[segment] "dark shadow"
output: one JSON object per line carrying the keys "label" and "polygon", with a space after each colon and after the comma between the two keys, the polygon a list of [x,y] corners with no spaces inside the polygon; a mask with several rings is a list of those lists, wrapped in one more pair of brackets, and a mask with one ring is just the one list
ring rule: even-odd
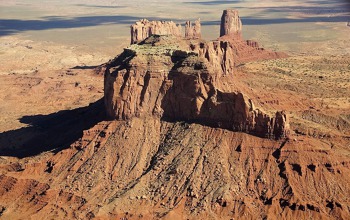
{"label": "dark shadow", "polygon": [[301,23],[310,22],[314,23],[317,22],[344,22],[349,20],[350,16],[337,16],[331,17],[325,16],[321,16],[319,17],[311,17],[299,19],[279,18],[275,19],[273,18],[268,19],[260,18],[248,17],[242,18],[242,21],[243,25],[257,25],[276,24],[297,23]]}
{"label": "dark shadow", "polygon": [[244,2],[244,0],[238,0],[234,1],[230,0],[222,1],[222,0],[220,1],[209,1],[193,2],[183,2],[186,4],[192,4],[207,5],[219,5],[232,4]]}
{"label": "dark shadow", "polygon": [[84,130],[91,128],[99,122],[105,120],[105,115],[103,99],[101,99],[87,106],[71,110],[65,110],[47,115],[39,115],[25,116],[19,119],[21,123],[29,124],[29,126],[15,130],[7,131],[0,134],[0,156],[11,156],[21,158],[33,156],[46,151],[50,151],[57,152],[62,149],[69,147],[74,142],[81,138]]}
{"label": "dark shadow", "polygon": [[[327,14],[331,14],[344,13],[349,12],[348,9],[347,4],[341,4],[336,7],[326,6],[328,5],[314,6],[298,6],[278,7],[258,7],[258,9],[260,9],[265,10],[263,11],[267,13],[278,12],[294,12],[307,13],[319,15]],[[254,8],[249,8],[252,9],[256,9]]]}
{"label": "dark shadow", "polygon": [[[346,22],[350,20],[350,16],[349,16],[343,15],[345,16],[339,16],[329,17],[325,16],[319,17],[312,17],[299,19],[279,18],[265,18],[245,17],[241,18],[243,26],[244,25],[260,25],[279,24],[294,23],[298,23],[313,22],[311,23],[320,22]],[[204,26],[216,25],[220,25],[220,20],[215,20],[217,21],[204,21],[200,23]]]}
{"label": "dark shadow", "polygon": [[[309,0],[304,2],[310,4],[315,4],[315,7],[311,6],[312,7],[306,6],[296,6],[276,7],[277,8],[284,8],[288,10],[300,9],[319,9],[321,8],[325,10],[330,11],[334,10],[336,8],[341,10],[345,10],[349,11],[350,7],[350,2],[347,0],[341,0],[329,1],[323,0],[325,1],[319,0]],[[225,5],[242,4],[246,4],[245,7],[243,6],[238,6],[240,7],[235,6],[236,10],[237,8],[247,8],[254,9],[250,7],[249,6],[249,1],[243,0],[221,0],[219,1],[192,1],[184,2],[184,4],[208,5]],[[264,9],[264,7],[256,7],[259,9]]]}
{"label": "dark shadow", "polygon": [[84,70],[90,69],[89,70],[95,69],[99,67],[100,67],[100,65],[94,66],[87,66],[83,65],[85,66],[76,66],[69,69],[73,69]]}
{"label": "dark shadow", "polygon": [[98,8],[111,9],[122,8],[126,8],[126,6],[116,6],[110,5],[112,6],[104,5],[97,5],[81,4],[76,4],[73,6],[85,7],[94,8]]}
{"label": "dark shadow", "polygon": [[[257,25],[280,24],[290,23],[311,22],[346,22],[350,21],[350,1],[341,0],[339,1],[306,1],[314,5],[308,6],[293,6],[271,7],[249,7],[247,3],[247,7],[238,6],[232,6],[236,9],[243,8],[254,10],[259,9],[262,14],[266,14],[267,18],[255,16],[248,17],[243,15],[241,17],[243,25]],[[204,1],[200,2],[184,2],[187,4],[216,5],[231,4],[243,3],[246,1]],[[283,15],[287,15],[289,13],[295,13],[295,12],[299,13],[310,14],[310,16],[298,19],[297,18],[293,19],[284,17],[268,18],[269,16],[283,13]],[[210,21],[203,21],[201,25],[220,25],[220,21],[218,17],[218,20]]]}
{"label": "dark shadow", "polygon": [[[142,19],[145,17],[127,16],[93,16],[79,17],[69,18],[57,16],[49,16],[41,18],[43,20],[30,20],[8,19],[0,19],[0,36],[9,35],[24,31],[35,31],[53,29],[64,29],[86,27],[95,26],[109,24],[125,24],[129,25],[133,23],[138,20]],[[170,20],[166,19],[155,17],[146,17],[146,19],[151,20]],[[172,21],[177,21],[176,19]]]}

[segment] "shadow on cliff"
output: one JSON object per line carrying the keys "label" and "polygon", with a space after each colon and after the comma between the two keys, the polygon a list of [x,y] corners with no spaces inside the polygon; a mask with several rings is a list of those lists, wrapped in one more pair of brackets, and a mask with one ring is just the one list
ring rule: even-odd
{"label": "shadow on cliff", "polygon": [[82,137],[83,131],[88,129],[105,119],[105,115],[103,99],[101,99],[87,106],[71,110],[65,110],[47,115],[39,115],[25,116],[19,119],[21,123],[28,124],[28,127],[21,128],[16,130],[7,131],[0,134],[0,156],[10,156],[22,158],[36,155],[46,151],[58,152],[58,151],[68,147],[77,140]]}

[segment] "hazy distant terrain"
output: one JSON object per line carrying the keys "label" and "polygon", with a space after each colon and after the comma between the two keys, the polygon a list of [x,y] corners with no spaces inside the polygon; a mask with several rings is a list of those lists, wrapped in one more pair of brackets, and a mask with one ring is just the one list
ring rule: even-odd
{"label": "hazy distant terrain", "polygon": [[340,40],[345,37],[342,32],[350,18],[349,13],[350,9],[349,2],[344,0],[328,1],[323,0],[319,1],[310,0],[304,1],[289,0],[283,1],[249,1],[182,1],[178,0],[168,1],[81,1],[76,0],[68,1],[32,1],[16,0],[11,2],[5,1],[0,1],[0,36],[19,36],[25,39],[44,41],[49,41],[77,46],[86,45],[94,52],[98,46],[101,50],[112,55],[117,48],[124,46],[129,37],[129,25],[138,20],[144,18],[155,20],[171,20],[181,23],[187,20],[201,18],[203,26],[203,34],[206,39],[216,39],[221,11],[226,8],[232,8],[239,9],[245,27],[244,33],[246,38],[253,38],[275,49],[290,51],[296,51],[303,48],[302,43],[321,43]]}

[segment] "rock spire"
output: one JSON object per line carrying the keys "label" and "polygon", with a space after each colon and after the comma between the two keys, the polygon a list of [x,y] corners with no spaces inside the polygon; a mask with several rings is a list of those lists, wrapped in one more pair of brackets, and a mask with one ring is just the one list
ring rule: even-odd
{"label": "rock spire", "polygon": [[221,18],[220,35],[220,37],[227,35],[234,36],[241,38],[242,24],[238,11],[233,9],[226,9],[228,10],[224,10]]}

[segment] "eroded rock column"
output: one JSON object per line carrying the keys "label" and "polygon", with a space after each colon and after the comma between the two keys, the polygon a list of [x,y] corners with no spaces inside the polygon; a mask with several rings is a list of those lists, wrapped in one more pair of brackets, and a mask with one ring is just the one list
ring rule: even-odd
{"label": "eroded rock column", "polygon": [[237,10],[232,9],[228,9],[223,11],[223,14],[221,18],[220,35],[220,37],[226,35],[235,36],[241,38],[242,24],[242,23]]}

